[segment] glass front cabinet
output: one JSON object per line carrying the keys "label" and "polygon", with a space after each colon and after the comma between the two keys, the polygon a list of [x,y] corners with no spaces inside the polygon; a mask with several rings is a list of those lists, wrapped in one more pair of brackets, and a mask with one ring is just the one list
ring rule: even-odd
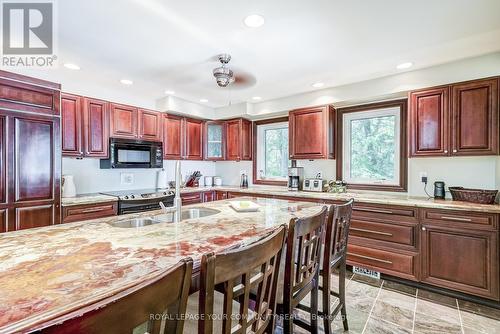
{"label": "glass front cabinet", "polygon": [[205,159],[215,161],[220,160],[224,160],[225,149],[224,145],[225,139],[225,123],[217,121],[207,121],[205,134],[206,136]]}

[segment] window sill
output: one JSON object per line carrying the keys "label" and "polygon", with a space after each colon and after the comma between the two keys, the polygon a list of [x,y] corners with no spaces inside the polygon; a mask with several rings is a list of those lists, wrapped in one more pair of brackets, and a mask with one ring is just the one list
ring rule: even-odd
{"label": "window sill", "polygon": [[393,192],[405,192],[408,190],[407,189],[406,185],[392,185],[372,184],[347,184],[347,189],[362,190],[384,191]]}
{"label": "window sill", "polygon": [[253,184],[267,185],[282,186],[287,186],[287,181],[269,180],[255,179],[254,181],[253,179]]}

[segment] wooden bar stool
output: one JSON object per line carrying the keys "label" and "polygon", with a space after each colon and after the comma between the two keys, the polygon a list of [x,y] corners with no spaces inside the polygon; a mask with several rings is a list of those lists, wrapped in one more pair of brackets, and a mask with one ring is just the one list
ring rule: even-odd
{"label": "wooden bar stool", "polygon": [[[200,272],[200,292],[189,297],[185,333],[211,334],[216,333],[232,334],[245,333],[274,333],[276,302],[276,292],[282,251],[286,235],[286,226],[283,225],[264,238],[248,246],[224,252],[216,255],[212,253],[207,254],[202,257]],[[250,298],[251,291],[256,291],[255,299]],[[196,315],[200,319],[195,319]]]}
{"label": "wooden bar stool", "polygon": [[141,283],[106,299],[71,313],[62,320],[57,318],[55,325],[42,329],[39,333],[98,334],[121,333],[146,333],[155,334],[159,333],[178,334],[183,333],[184,318],[189,291],[193,264],[190,257],[181,261],[174,267],[153,278],[148,279]]}
{"label": "wooden bar stool", "polygon": [[[329,211],[324,247],[321,276],[322,274],[322,301],[323,307],[322,314],[324,321],[325,334],[331,333],[331,325],[340,310],[342,317],[344,330],[348,331],[345,297],[345,286],[346,264],[348,236],[349,232],[353,203],[355,201],[352,199],[346,203],[341,205],[332,205]],[[331,275],[334,269],[339,269],[339,293],[332,291],[331,287],[332,283],[331,279]],[[331,296],[339,298],[339,303],[332,312],[330,309],[330,304]]]}
{"label": "wooden bar stool", "polygon": [[[321,246],[325,230],[327,214],[327,206],[324,206],[319,214],[310,217],[302,218],[295,218],[290,221],[287,242],[287,247],[285,263],[283,274],[284,278],[282,291],[278,291],[278,311],[283,317],[283,330],[285,334],[289,334],[293,333],[293,327],[294,323],[314,334],[318,332],[318,292],[320,264]],[[310,292],[311,296],[311,306],[309,310],[311,316],[309,324],[300,319],[294,319],[293,311]]]}

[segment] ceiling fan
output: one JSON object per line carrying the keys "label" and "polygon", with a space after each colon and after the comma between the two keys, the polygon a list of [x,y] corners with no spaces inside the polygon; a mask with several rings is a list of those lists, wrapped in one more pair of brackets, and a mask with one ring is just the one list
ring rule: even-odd
{"label": "ceiling fan", "polygon": [[213,70],[213,75],[216,79],[217,84],[219,87],[236,86],[239,88],[245,88],[254,85],[256,81],[254,76],[239,71],[238,70],[239,74],[235,75],[233,71],[227,66],[231,59],[231,54],[221,54],[216,57],[221,64],[221,65]]}

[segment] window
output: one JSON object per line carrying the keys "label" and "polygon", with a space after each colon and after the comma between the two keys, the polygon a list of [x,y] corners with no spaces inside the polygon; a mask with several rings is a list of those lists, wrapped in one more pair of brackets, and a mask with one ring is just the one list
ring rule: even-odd
{"label": "window", "polygon": [[284,184],[287,179],[289,163],[288,138],[288,118],[280,118],[280,119],[261,121],[255,123],[255,130],[256,138],[254,166],[254,183],[269,184]]}
{"label": "window", "polygon": [[340,154],[337,171],[338,177],[344,180],[351,188],[362,189],[404,191],[406,187],[406,162],[405,137],[406,101],[380,103],[372,105],[341,109],[339,111],[339,124],[341,121],[341,138],[338,137]]}

